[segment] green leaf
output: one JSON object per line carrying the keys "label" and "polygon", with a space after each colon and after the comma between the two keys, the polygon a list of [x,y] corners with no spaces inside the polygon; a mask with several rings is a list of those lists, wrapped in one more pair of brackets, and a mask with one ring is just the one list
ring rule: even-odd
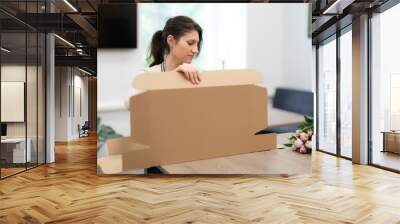
{"label": "green leaf", "polygon": [[293,144],[282,144],[287,147],[292,147]]}
{"label": "green leaf", "polygon": [[100,143],[104,142],[109,139],[123,137],[122,135],[118,133],[110,126],[101,124],[98,129],[98,134],[97,136]]}
{"label": "green leaf", "polygon": [[302,130],[304,132],[308,132],[308,131],[313,129],[312,125],[308,126],[304,126]]}
{"label": "green leaf", "polygon": [[289,137],[289,140],[295,141],[296,139],[296,137],[292,135],[292,136]]}
{"label": "green leaf", "polygon": [[314,129],[313,128],[313,124],[310,124],[310,125],[306,127],[310,130]]}

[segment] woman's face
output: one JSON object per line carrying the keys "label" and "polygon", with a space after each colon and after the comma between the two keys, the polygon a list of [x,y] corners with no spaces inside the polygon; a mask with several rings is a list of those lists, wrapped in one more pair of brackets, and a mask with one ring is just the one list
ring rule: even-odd
{"label": "woman's face", "polygon": [[171,35],[167,38],[168,43],[170,48],[170,54],[175,58],[179,60],[183,63],[191,63],[193,58],[198,52],[199,35],[197,31],[193,30],[194,31],[187,32],[182,36],[180,37],[178,41]]}

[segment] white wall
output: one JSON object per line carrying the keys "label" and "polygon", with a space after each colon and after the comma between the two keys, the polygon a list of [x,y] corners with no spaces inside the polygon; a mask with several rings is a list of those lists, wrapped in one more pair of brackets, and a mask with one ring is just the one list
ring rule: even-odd
{"label": "white wall", "polygon": [[[72,121],[71,125],[72,129],[71,132],[72,138],[76,138],[79,137],[79,133],[77,128],[78,124],[81,126],[86,122],[84,121],[88,121],[88,77],[86,76],[82,76],[83,73],[82,73],[78,70],[75,69],[74,78],[74,92],[75,96],[72,97],[75,99],[74,105],[75,103],[73,110],[75,110],[75,112],[71,115],[73,116],[71,121]],[[77,90],[81,89],[79,94]],[[79,96],[80,93],[80,98]]]}
{"label": "white wall", "polygon": [[[130,114],[125,105],[125,103],[128,99],[129,95],[135,92],[131,87],[134,76],[136,74],[146,67],[145,58],[147,47],[143,44],[142,33],[142,26],[141,17],[138,16],[137,28],[138,32],[137,47],[136,49],[97,49],[97,104],[98,116],[100,119],[100,123],[110,125],[114,128],[116,132],[126,136],[130,136]],[[141,4],[139,4],[138,11],[140,15]]]}
{"label": "white wall", "polygon": [[[200,24],[203,30],[203,47],[199,57],[202,63],[197,63],[201,69],[206,70],[229,69],[242,69],[247,68],[247,60],[246,56],[247,46],[247,4],[229,3],[225,3],[223,4],[203,4],[202,7],[201,17],[193,19]],[[198,59],[193,62],[196,66]]]}
{"label": "white wall", "polygon": [[[55,135],[55,141],[67,141],[79,138],[77,128],[78,124],[83,125],[88,119],[88,84],[87,77],[84,77],[80,71],[74,68],[68,67],[56,67],[55,70]],[[76,86],[81,89],[81,94],[82,116],[80,115],[79,110],[74,103],[79,104],[75,96],[78,93],[74,91]]]}
{"label": "white wall", "polygon": [[67,121],[69,116],[68,111],[69,104],[68,103],[68,86],[70,82],[69,80],[68,71],[68,67],[56,67],[55,70],[55,141],[68,141],[68,125]]}
{"label": "white wall", "polygon": [[[116,50],[98,49],[97,56],[97,88],[98,116],[100,119],[100,123],[110,125],[119,133],[125,136],[130,136],[130,117],[128,109],[123,105],[128,99],[129,95],[134,92],[131,87],[131,83],[135,74],[136,74],[145,67],[145,63],[143,57],[145,49],[140,47],[136,49]],[[141,46],[140,42],[141,40],[139,37],[138,42],[138,46]]]}
{"label": "white wall", "polygon": [[311,91],[313,87],[312,74],[312,45],[311,38],[308,34],[309,30],[309,12],[310,14],[309,4],[262,4],[254,3],[248,5],[247,34],[247,59],[249,68],[253,68],[261,72],[264,77],[264,81],[263,85],[269,90],[269,95],[273,95],[276,87],[282,86]]}

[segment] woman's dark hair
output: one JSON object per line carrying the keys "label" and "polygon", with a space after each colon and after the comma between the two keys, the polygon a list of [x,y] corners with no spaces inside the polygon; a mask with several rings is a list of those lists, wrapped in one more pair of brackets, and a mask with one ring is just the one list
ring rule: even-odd
{"label": "woman's dark hair", "polygon": [[168,19],[163,30],[160,30],[155,33],[154,34],[151,41],[150,54],[148,57],[149,60],[151,60],[150,67],[159,64],[163,62],[164,58],[164,54],[168,54],[170,50],[168,45],[166,39],[170,34],[178,41],[185,33],[193,31],[197,31],[199,36],[198,49],[199,54],[200,52],[202,40],[202,28],[194,21],[190,18],[186,16],[177,16],[172,18]]}

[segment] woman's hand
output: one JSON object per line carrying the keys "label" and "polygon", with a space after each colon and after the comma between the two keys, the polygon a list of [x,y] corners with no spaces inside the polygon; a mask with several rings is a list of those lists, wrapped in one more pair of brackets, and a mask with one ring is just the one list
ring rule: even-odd
{"label": "woman's hand", "polygon": [[183,63],[175,69],[175,71],[180,72],[184,75],[185,78],[193,84],[199,84],[201,81],[200,73],[193,65],[185,63]]}

